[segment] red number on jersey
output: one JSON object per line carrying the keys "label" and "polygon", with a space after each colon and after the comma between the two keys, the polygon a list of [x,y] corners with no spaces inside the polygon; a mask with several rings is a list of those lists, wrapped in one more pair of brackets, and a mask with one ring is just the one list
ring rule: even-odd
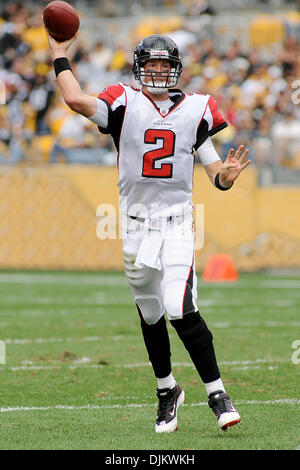
{"label": "red number on jersey", "polygon": [[175,135],[173,131],[169,130],[151,129],[145,130],[144,141],[147,144],[156,144],[158,140],[162,140],[163,144],[161,148],[146,152],[143,157],[143,167],[142,176],[146,177],[159,178],[171,178],[173,171],[173,163],[162,163],[159,168],[155,166],[157,161],[174,155],[175,141]]}

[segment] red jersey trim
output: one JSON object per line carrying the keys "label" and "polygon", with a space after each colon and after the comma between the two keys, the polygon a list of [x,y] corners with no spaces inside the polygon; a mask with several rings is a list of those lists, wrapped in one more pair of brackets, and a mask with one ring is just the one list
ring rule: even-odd
{"label": "red jersey trim", "polygon": [[98,95],[99,100],[100,99],[104,99],[107,103],[108,102],[111,107],[116,100],[116,99],[120,97],[125,91],[125,88],[120,84],[116,84],[118,85],[114,85],[110,86],[105,90]]}
{"label": "red jersey trim", "polygon": [[125,97],[125,108],[122,121],[120,132],[118,143],[118,149],[117,162],[117,166],[119,172],[119,166],[120,148],[120,144],[121,136],[123,128],[124,121],[126,113],[127,105],[127,95],[126,90],[124,87]]}
{"label": "red jersey trim", "polygon": [[222,115],[218,110],[217,103],[213,97],[211,95],[208,101],[208,105],[212,116],[213,122],[212,126],[212,130],[218,127],[224,123],[226,123],[226,122]]}
{"label": "red jersey trim", "polygon": [[[193,286],[193,276],[194,260],[195,252],[193,252],[193,256],[192,263],[190,267],[188,275],[186,280],[184,293],[182,303],[182,318],[183,318],[185,313],[188,313],[184,311],[184,306],[187,289],[189,285],[189,287],[191,291],[192,300],[193,302],[193,290],[192,292]],[[190,284],[191,282],[191,286]]]}

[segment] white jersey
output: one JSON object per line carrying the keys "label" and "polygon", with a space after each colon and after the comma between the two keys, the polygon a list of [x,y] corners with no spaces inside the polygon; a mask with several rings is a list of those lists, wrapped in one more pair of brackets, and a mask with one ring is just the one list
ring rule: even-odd
{"label": "white jersey", "polygon": [[169,109],[161,109],[141,90],[120,83],[109,87],[97,97],[106,103],[108,110],[108,123],[107,128],[98,127],[101,132],[111,134],[118,152],[118,159],[120,199],[120,207],[123,212],[132,216],[148,218],[153,217],[178,215],[192,207],[193,177],[194,162],[193,149],[197,149],[207,138],[227,126],[226,122],[218,111],[216,102],[210,95],[184,93],[179,90],[173,90],[169,91],[169,97],[173,104]]}

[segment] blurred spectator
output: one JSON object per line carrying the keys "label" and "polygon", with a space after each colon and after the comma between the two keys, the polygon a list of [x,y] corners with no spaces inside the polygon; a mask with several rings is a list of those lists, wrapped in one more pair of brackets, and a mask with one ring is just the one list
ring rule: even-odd
{"label": "blurred spectator", "polygon": [[300,143],[299,139],[300,133],[300,121],[296,119],[292,107],[288,107],[282,117],[277,120],[272,127],[271,132],[272,140],[273,138],[275,152],[273,157],[276,164],[283,164],[286,166],[291,167],[296,166],[293,161],[293,156],[300,153]]}
{"label": "blurred spectator", "polygon": [[49,126],[45,118],[55,92],[53,84],[48,81],[46,76],[41,74],[37,73],[34,80],[33,88],[29,95],[29,103],[36,112],[36,128],[35,130],[37,135],[49,134],[50,130]]}
{"label": "blurred spectator", "polygon": [[99,73],[104,73],[108,68],[110,64],[112,59],[113,51],[109,48],[104,46],[103,42],[99,41],[97,41],[91,53],[90,58],[91,62],[96,66],[99,71]]}
{"label": "blurred spectator", "polygon": [[[184,69],[179,82],[179,87],[188,92],[209,93],[214,96],[229,125],[215,141],[221,154],[225,155],[228,149],[241,143],[250,147],[253,161],[260,166],[271,165],[275,162],[291,167],[298,166],[300,150],[300,108],[291,101],[292,84],[300,75],[300,15],[286,17],[286,34],[282,43],[276,43],[276,49],[265,51],[258,44],[260,38],[256,37],[255,46],[242,47],[239,38],[233,39],[229,47],[220,51],[214,34],[218,34],[222,43],[222,30],[213,33],[209,26],[216,12],[207,1],[182,0],[181,7],[189,16],[147,17],[132,30],[123,33],[122,40],[105,41],[99,33],[94,42],[89,43],[84,35],[80,36],[72,48],[72,67],[84,91],[97,96],[107,85],[121,81],[133,86],[138,86],[131,73],[132,49],[137,39],[148,34],[167,32],[178,44],[181,52]],[[0,162],[10,164],[32,158],[34,145],[43,144],[48,161],[89,162],[115,162],[115,155],[110,138],[99,133],[97,128],[86,120],[70,113],[57,91],[53,69],[49,55],[47,40],[43,27],[39,2],[31,1],[32,9],[24,6],[25,2],[9,2],[0,7],[0,79],[5,87],[6,103],[0,107]],[[92,2],[96,12],[100,7],[117,14],[130,14],[152,6],[151,0],[140,2],[117,2],[111,0],[102,5]],[[167,0],[155,0],[155,6],[168,9],[180,2]],[[85,2],[78,0],[78,8],[84,8]],[[268,27],[270,33],[273,22],[269,20]],[[187,19],[195,22],[190,28]],[[259,27],[264,23],[260,20],[256,23]],[[203,17],[208,18],[206,22],[202,22]],[[275,37],[283,38],[281,33]],[[109,28],[107,34],[113,34]],[[268,41],[272,37],[268,32]]]}
{"label": "blurred spectator", "polygon": [[188,12],[188,14],[192,16],[201,15],[216,15],[216,10],[212,7],[208,1],[204,0],[195,0],[191,2],[190,1],[190,6]]}
{"label": "blurred spectator", "polygon": [[56,162],[58,155],[62,154],[65,158],[67,162],[70,161],[71,150],[74,148],[79,148],[81,147],[86,148],[91,140],[88,131],[91,126],[89,121],[82,116],[78,114],[73,113],[69,113],[62,123],[58,132],[56,142],[51,153],[51,162]]}

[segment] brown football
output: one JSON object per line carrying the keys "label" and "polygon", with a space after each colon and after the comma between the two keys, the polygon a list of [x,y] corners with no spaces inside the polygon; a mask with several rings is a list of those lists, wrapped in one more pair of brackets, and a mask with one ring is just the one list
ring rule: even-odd
{"label": "brown football", "polygon": [[58,41],[63,41],[67,40],[71,38],[75,35],[78,30],[80,25],[80,21],[79,16],[76,10],[68,3],[64,1],[53,1],[46,6],[43,11],[43,21],[46,28],[50,35],[54,37]]}

